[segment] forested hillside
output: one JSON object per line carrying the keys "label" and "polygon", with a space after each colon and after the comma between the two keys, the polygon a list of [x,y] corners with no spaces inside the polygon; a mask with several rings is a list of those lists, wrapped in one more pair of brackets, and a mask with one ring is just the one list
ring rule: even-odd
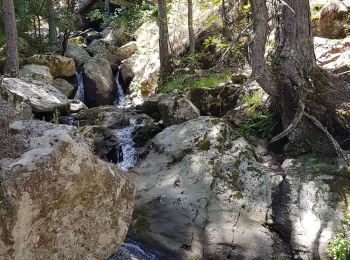
{"label": "forested hillside", "polygon": [[0,33],[0,259],[136,259],[140,260],[195,259],[350,259],[350,1],[344,0],[12,0],[1,0]]}

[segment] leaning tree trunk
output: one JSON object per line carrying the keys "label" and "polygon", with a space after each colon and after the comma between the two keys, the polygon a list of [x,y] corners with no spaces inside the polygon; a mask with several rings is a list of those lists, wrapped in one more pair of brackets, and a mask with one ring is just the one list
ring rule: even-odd
{"label": "leaning tree trunk", "polygon": [[56,21],[55,17],[54,8],[52,1],[53,0],[46,0],[46,6],[48,18],[49,30],[49,41],[51,45],[54,45],[57,41],[57,36]]}
{"label": "leaning tree trunk", "polygon": [[4,70],[5,74],[13,76],[18,77],[19,73],[18,48],[17,50],[17,35],[16,22],[14,8],[13,0],[3,0],[2,2],[4,21],[5,29],[6,51],[6,61]]}
{"label": "leaning tree trunk", "polygon": [[[334,136],[341,137],[346,128],[339,116],[339,112],[342,106],[350,101],[350,91],[341,80],[327,73],[316,65],[310,19],[310,8],[308,0],[294,0],[274,1],[274,6],[276,22],[276,53],[271,68],[266,64],[264,57],[266,41],[268,34],[268,11],[266,5],[266,0],[253,0],[253,13],[254,17],[253,28],[253,38],[250,46],[253,76],[265,91],[273,97],[278,108],[281,113],[284,127],[284,132],[272,139],[273,142],[288,135],[289,143],[289,153],[298,154],[312,151],[321,152],[329,155],[336,153],[340,156],[345,156]],[[350,115],[346,120],[350,121]]]}
{"label": "leaning tree trunk", "polygon": [[158,0],[158,4],[159,34],[159,41],[160,63],[160,85],[162,85],[166,82],[172,71],[171,61],[169,52],[168,41],[169,40],[168,31],[167,14],[166,1],[164,0]]}

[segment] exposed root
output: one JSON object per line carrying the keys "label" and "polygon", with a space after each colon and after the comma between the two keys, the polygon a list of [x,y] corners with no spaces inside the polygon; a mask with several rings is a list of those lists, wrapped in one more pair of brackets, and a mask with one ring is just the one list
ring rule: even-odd
{"label": "exposed root", "polygon": [[296,113],[295,114],[294,118],[289,126],[283,131],[282,132],[271,139],[270,143],[273,143],[279,140],[280,140],[290,134],[297,126],[305,113],[305,107],[304,103],[300,100],[299,101],[299,105]]}
{"label": "exposed root", "polygon": [[338,156],[338,158],[342,158],[343,159],[347,162],[348,159],[345,151],[343,151],[339,144],[336,140],[322,124],[317,118],[312,115],[308,114],[309,113],[304,112],[305,117],[309,118],[327,137],[334,147],[335,150]]}

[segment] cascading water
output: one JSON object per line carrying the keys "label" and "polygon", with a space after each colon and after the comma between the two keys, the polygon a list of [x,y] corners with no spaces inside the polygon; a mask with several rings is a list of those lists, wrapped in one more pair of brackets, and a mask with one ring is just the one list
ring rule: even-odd
{"label": "cascading water", "polygon": [[136,127],[138,126],[136,118],[131,118],[130,120],[130,124],[128,127],[120,129],[114,130],[115,137],[116,135],[117,137],[122,151],[122,155],[118,164],[117,164],[122,170],[126,171],[128,170],[135,165],[137,161],[136,152],[136,151],[133,140],[132,135]]}
{"label": "cascading water", "polygon": [[84,88],[83,75],[83,71],[80,71],[75,73],[76,82],[77,86],[78,86],[77,91],[74,97],[74,99],[81,100],[79,101],[84,102]]}
{"label": "cascading water", "polygon": [[114,105],[115,105],[119,107],[123,107],[125,102],[125,94],[120,81],[120,66],[119,66],[116,74],[115,79],[117,91],[116,100],[115,98]]}

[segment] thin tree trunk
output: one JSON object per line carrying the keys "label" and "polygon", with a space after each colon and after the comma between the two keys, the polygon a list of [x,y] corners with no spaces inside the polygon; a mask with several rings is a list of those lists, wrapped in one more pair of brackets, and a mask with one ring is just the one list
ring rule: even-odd
{"label": "thin tree trunk", "polygon": [[16,22],[14,8],[13,0],[3,0],[2,3],[5,29],[6,49],[6,56],[5,73],[18,78],[19,72],[18,50],[17,48],[17,35]]}
{"label": "thin tree trunk", "polygon": [[192,0],[188,0],[188,23],[189,41],[189,51],[192,55],[195,51],[195,40],[193,24],[193,4]]}
{"label": "thin tree trunk", "polygon": [[56,21],[55,17],[54,8],[52,1],[53,0],[46,0],[46,6],[48,18],[49,30],[49,41],[51,45],[54,45],[57,41],[57,36]]}
{"label": "thin tree trunk", "polygon": [[158,8],[159,30],[159,41],[160,63],[160,75],[159,77],[160,81],[160,85],[163,85],[171,74],[172,70],[171,61],[169,52],[168,41],[169,37],[168,33],[167,12],[166,4],[166,0],[158,0]]}

